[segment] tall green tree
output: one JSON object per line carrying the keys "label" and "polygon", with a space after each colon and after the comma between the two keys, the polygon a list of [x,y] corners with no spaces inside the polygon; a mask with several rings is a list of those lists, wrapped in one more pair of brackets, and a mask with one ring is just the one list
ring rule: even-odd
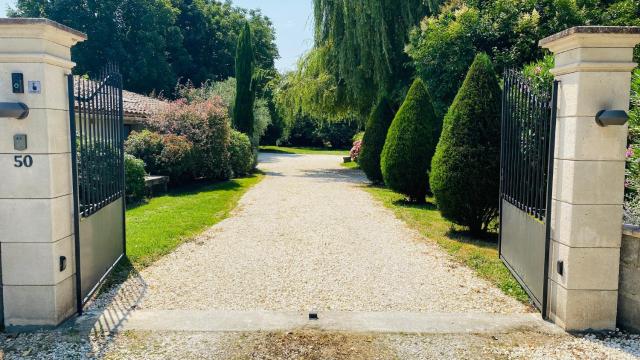
{"label": "tall green tree", "polygon": [[392,189],[408,196],[409,201],[420,203],[424,203],[428,188],[428,175],[431,165],[431,161],[437,144],[440,126],[440,119],[436,117],[428,90],[421,79],[416,79],[410,89],[404,102],[397,113],[388,131],[386,139],[381,156],[381,168],[385,184]]}
{"label": "tall green tree", "polygon": [[337,119],[342,118],[350,113],[366,118],[374,105],[376,99],[383,95],[388,95],[393,102],[400,104],[412,80],[413,70],[407,66],[409,59],[404,52],[404,47],[408,39],[409,30],[419,22],[421,18],[429,13],[429,8],[424,0],[314,0],[315,38],[314,50],[300,63],[298,74],[290,79],[296,81],[290,88],[290,95],[303,111],[320,118],[330,115]]}
{"label": "tall green tree", "polygon": [[234,59],[239,35],[248,20],[254,33],[253,41],[256,48],[256,68],[274,71],[274,61],[278,56],[273,25],[260,11],[243,9],[232,5],[230,1],[202,0],[111,0],[89,1],[67,0],[18,0],[9,15],[19,17],[45,17],[87,33],[88,40],[72,48],[73,59],[78,64],[74,71],[80,74],[94,75],[100,71],[106,61],[118,63],[123,74],[126,89],[144,93],[163,92],[165,96],[172,97],[175,84],[178,79],[183,83],[190,82],[198,86],[207,80],[218,81],[234,76]]}
{"label": "tall green tree", "polygon": [[453,103],[445,116],[443,130],[433,159],[430,180],[431,189],[436,199],[438,207],[444,217],[457,224],[468,227],[473,234],[483,234],[498,213],[500,138],[500,128],[501,92],[494,68],[488,55],[482,53],[477,55]]}
{"label": "tall green tree", "polygon": [[236,93],[235,104],[233,110],[233,120],[235,128],[239,131],[246,134],[253,139],[254,123],[254,114],[253,110],[255,101],[256,90],[254,84],[254,65],[255,61],[252,40],[251,29],[248,22],[240,34],[236,52],[235,68],[237,85],[236,86]]}

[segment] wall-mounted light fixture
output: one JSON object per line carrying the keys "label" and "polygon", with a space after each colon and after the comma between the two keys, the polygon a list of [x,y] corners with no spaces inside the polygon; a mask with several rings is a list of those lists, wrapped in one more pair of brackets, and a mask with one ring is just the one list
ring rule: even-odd
{"label": "wall-mounted light fixture", "polygon": [[629,119],[628,115],[625,111],[621,110],[601,110],[596,116],[596,120],[597,124],[603,127],[608,126],[618,126],[625,125]]}
{"label": "wall-mounted light fixture", "polygon": [[9,118],[20,119],[18,120],[24,119],[28,116],[29,112],[29,108],[26,104],[18,102],[0,102],[0,118]]}

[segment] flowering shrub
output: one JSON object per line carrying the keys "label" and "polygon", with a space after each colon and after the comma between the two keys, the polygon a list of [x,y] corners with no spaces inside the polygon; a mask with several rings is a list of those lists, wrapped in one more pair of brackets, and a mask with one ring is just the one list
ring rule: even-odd
{"label": "flowering shrub", "polygon": [[198,178],[224,180],[230,178],[229,155],[229,147],[231,130],[226,108],[218,96],[210,100],[191,103],[182,100],[175,101],[163,111],[154,116],[149,122],[149,126],[163,134],[173,134],[182,136],[192,143],[193,176]]}
{"label": "flowering shrub", "polygon": [[356,140],[353,144],[353,146],[350,152],[350,155],[352,160],[357,162],[361,152],[362,142],[362,140]]}

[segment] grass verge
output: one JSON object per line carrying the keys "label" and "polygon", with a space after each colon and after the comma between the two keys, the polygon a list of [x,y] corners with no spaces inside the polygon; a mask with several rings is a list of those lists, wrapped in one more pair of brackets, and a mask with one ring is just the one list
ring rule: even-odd
{"label": "grass verge", "polygon": [[355,169],[360,169],[358,163],[354,161],[350,161],[352,162],[345,163],[341,163],[341,166],[348,169],[352,169],[357,170]]}
{"label": "grass verge", "polygon": [[344,150],[325,148],[299,147],[290,147],[268,146],[260,146],[260,152],[269,153],[299,154],[324,155],[335,155],[348,156],[350,151]]}
{"label": "grass verge", "polygon": [[436,207],[431,202],[424,205],[416,205],[405,202],[405,197],[388,189],[379,187],[369,187],[364,188],[388,208],[392,210],[398,218],[402,220],[410,227],[417,230],[424,236],[434,241],[447,251],[456,260],[474,270],[478,275],[494,284],[506,294],[524,303],[528,303],[529,299],[526,293],[504,265],[498,256],[497,241],[497,234],[490,234],[490,238],[483,240],[474,238],[442,217]]}

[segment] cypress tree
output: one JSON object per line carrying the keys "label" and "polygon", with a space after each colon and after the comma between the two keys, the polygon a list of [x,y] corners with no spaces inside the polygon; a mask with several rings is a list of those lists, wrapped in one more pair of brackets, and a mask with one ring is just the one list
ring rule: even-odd
{"label": "cypress tree", "polygon": [[404,102],[395,117],[389,129],[381,157],[381,168],[385,184],[395,191],[406,194],[411,202],[423,203],[428,189],[428,175],[432,158],[435,151],[440,126],[434,111],[431,98],[422,80],[416,79],[411,87]]}
{"label": "cypress tree", "polygon": [[253,50],[251,30],[248,21],[239,36],[236,52],[236,56],[235,73],[237,82],[235,104],[233,110],[233,119],[234,127],[239,131],[246,134],[252,139],[254,127],[254,113],[253,111],[255,99],[255,91],[253,82],[254,64],[254,54]]}
{"label": "cypress tree", "polygon": [[482,53],[477,55],[467,74],[466,78],[445,117],[443,131],[433,160],[430,184],[440,210],[444,217],[457,224],[469,227],[473,234],[484,234],[489,224],[494,220],[498,213],[500,138],[500,126],[501,92],[493,66],[488,56]]}
{"label": "cypress tree", "polygon": [[383,177],[381,169],[381,155],[387,135],[388,130],[394,117],[394,112],[386,95],[380,99],[374,108],[369,117],[366,125],[365,132],[362,142],[360,155],[358,161],[360,167],[365,173],[368,179],[375,183],[383,182]]}

